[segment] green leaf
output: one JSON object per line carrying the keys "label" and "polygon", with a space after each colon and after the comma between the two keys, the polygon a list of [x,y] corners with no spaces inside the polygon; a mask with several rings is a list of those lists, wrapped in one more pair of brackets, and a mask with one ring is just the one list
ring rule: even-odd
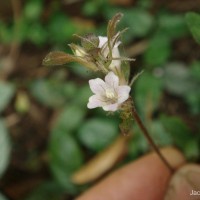
{"label": "green leaf", "polygon": [[164,84],[165,88],[173,94],[182,95],[182,96],[190,92],[195,86],[191,76],[189,70],[184,64],[180,63],[170,63],[166,65],[164,69],[164,78],[163,76]]}
{"label": "green leaf", "polygon": [[189,93],[184,97],[186,101],[190,107],[190,110],[192,114],[194,114],[198,115],[200,112],[200,92],[197,88],[196,93],[195,91],[191,92],[187,92]]}
{"label": "green leaf", "polygon": [[72,136],[70,136],[69,132],[65,130],[58,129],[54,129],[51,133],[51,135],[49,143],[49,152],[50,162],[49,164],[53,174],[55,178],[63,187],[67,189],[68,193],[76,193],[78,188],[71,182],[70,178],[73,172],[79,168],[82,165],[83,161],[83,157],[82,152],[80,148],[77,143]]}
{"label": "green leaf", "polygon": [[13,85],[9,83],[3,82],[0,81],[0,112],[2,112],[8,105],[14,94],[14,87]]}
{"label": "green leaf", "polygon": [[164,35],[170,39],[176,39],[182,37],[188,33],[188,31],[186,23],[184,19],[184,16],[180,14],[165,13],[163,14],[159,14],[158,21],[158,25],[159,27],[157,31],[161,33],[160,34]]}
{"label": "green leaf", "polygon": [[147,112],[147,108],[151,107],[152,110],[150,111],[154,111],[158,107],[162,92],[163,85],[162,83],[162,79],[158,78],[147,72],[144,72],[137,80],[134,84],[135,85],[134,94],[133,100],[135,100],[136,105],[139,111],[143,116],[143,117],[147,115],[144,114]]}
{"label": "green leaf", "polygon": [[157,34],[150,40],[149,45],[147,49],[144,54],[144,59],[145,63],[151,66],[158,66],[163,64],[167,61],[170,56],[171,52],[171,46],[169,38],[161,34]]}
{"label": "green leaf", "polygon": [[104,2],[105,1],[98,0],[94,1],[88,0],[90,1],[85,1],[83,6],[82,9],[83,14],[87,16],[94,16],[96,15],[100,12],[102,8],[101,8]]}
{"label": "green leaf", "polygon": [[199,81],[200,81],[200,61],[194,61],[191,66],[191,73],[193,77]]}
{"label": "green leaf", "polygon": [[171,145],[173,142],[171,135],[171,134],[168,133],[164,127],[160,120],[155,120],[151,122],[150,131],[152,137],[154,141],[158,146],[162,146]]}
{"label": "green leaf", "polygon": [[80,87],[78,91],[77,90],[77,94],[82,98],[76,98],[74,99],[74,103],[78,105],[79,106],[80,106],[85,109],[87,109],[87,105],[89,98],[92,94],[92,93],[88,85],[83,85],[85,86]]}
{"label": "green leaf", "polygon": [[27,0],[23,10],[25,18],[27,18],[27,19],[32,21],[33,20],[37,20],[40,16],[42,12],[43,2],[40,0],[29,0],[28,2]]}
{"label": "green leaf", "polygon": [[186,156],[186,158],[187,158],[194,161],[199,159],[200,153],[199,149],[200,147],[199,145],[200,143],[199,139],[198,141],[197,138],[191,138],[187,143],[185,147],[185,152],[184,152]]}
{"label": "green leaf", "polygon": [[74,84],[71,84],[70,81],[68,86],[68,84],[58,80],[59,79],[55,79],[51,78],[53,79],[40,79],[34,80],[30,86],[30,89],[33,96],[41,103],[47,106],[52,107],[58,107],[62,106],[69,100],[73,98],[76,91],[76,88]]}
{"label": "green leaf", "polygon": [[51,18],[49,23],[47,29],[49,33],[49,42],[60,44],[67,44],[66,41],[71,39],[72,35],[77,32],[77,27],[76,29],[75,25],[71,19],[63,13],[62,12],[58,12],[52,15],[51,14]]}
{"label": "green leaf", "polygon": [[87,121],[79,128],[78,135],[79,138],[84,145],[90,149],[96,151],[100,151],[111,143],[118,133],[118,125],[114,121],[107,119],[95,118]]}
{"label": "green leaf", "polygon": [[187,157],[187,158],[191,160],[198,159],[199,153],[199,144],[198,146],[199,141],[198,136],[195,135],[191,133],[191,132],[184,122],[180,119],[176,117],[161,116],[160,120],[165,128],[171,136],[173,141],[174,141],[175,145],[181,149]]}
{"label": "green leaf", "polygon": [[38,187],[32,192],[31,193],[26,199],[27,200],[46,200],[44,199],[53,200],[62,200],[64,195],[64,191],[62,187],[61,189],[61,186],[54,182],[45,182]]}
{"label": "green leaf", "polygon": [[7,129],[3,121],[0,118],[0,177],[3,174],[9,162],[10,157],[11,147],[9,136]]}
{"label": "green leaf", "polygon": [[193,36],[196,41],[196,42],[200,44],[200,14],[194,13],[195,12],[190,12],[186,14],[186,21],[191,32]]}
{"label": "green leaf", "polygon": [[136,36],[143,37],[147,35],[152,27],[153,23],[153,18],[151,14],[145,10],[136,8],[137,9],[131,9],[127,12],[125,12],[124,19],[125,20],[127,21],[127,24],[130,29],[130,32]]}
{"label": "green leaf", "polygon": [[38,22],[34,24],[31,24],[28,30],[27,36],[30,41],[35,44],[39,46],[40,46],[44,45],[47,40],[47,34],[48,34],[46,30],[42,24],[39,24]]}
{"label": "green leaf", "polygon": [[192,136],[191,133],[188,128],[182,121],[182,120],[176,117],[172,117],[162,116],[161,119],[161,123],[162,121],[163,125],[168,132],[172,135],[174,141],[179,147],[184,148],[185,145]]}
{"label": "green leaf", "polygon": [[85,115],[85,110],[81,108],[76,105],[67,105],[60,114],[55,124],[55,128],[57,129],[59,128],[64,130],[67,131],[71,132],[72,131],[78,127],[82,121]]}

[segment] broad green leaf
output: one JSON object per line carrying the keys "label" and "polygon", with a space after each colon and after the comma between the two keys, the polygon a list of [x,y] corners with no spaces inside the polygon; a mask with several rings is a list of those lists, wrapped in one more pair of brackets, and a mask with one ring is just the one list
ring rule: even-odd
{"label": "broad green leaf", "polygon": [[199,76],[200,72],[199,67],[200,66],[198,63],[194,64],[191,68],[186,67],[184,64],[180,63],[170,63],[165,66],[164,71],[163,82],[164,80],[164,87],[171,93],[182,97],[188,104],[192,113],[197,114],[200,110],[200,92],[199,87],[200,81]]}
{"label": "broad green leaf", "polygon": [[56,79],[37,79],[33,81],[30,87],[32,95],[41,103],[47,106],[52,107],[58,107],[62,106],[68,101],[73,98],[75,93],[76,93],[76,89],[75,85],[69,82],[69,84],[62,81],[60,81]]}
{"label": "broad green leaf", "polygon": [[78,134],[78,136],[79,138],[84,145],[90,149],[96,151],[100,151],[111,143],[118,133],[118,126],[115,122],[108,119],[96,118],[86,121],[79,129]]}
{"label": "broad green leaf", "polygon": [[150,133],[154,141],[158,146],[162,146],[171,145],[173,142],[171,135],[171,134],[168,133],[164,127],[160,120],[153,120],[155,121],[151,121],[150,128]]}
{"label": "broad green leaf", "polygon": [[85,114],[85,109],[83,109],[76,105],[69,105],[65,107],[60,114],[55,124],[55,128],[58,129],[58,128],[64,130],[64,131],[68,131],[70,132],[77,128],[79,126],[83,119]]}
{"label": "broad green leaf", "polygon": [[166,36],[167,38],[174,39],[182,37],[188,33],[188,31],[186,23],[184,19],[184,16],[180,14],[165,13],[163,14],[159,14],[158,19],[158,26],[159,26],[157,31]]}
{"label": "broad green leaf", "polygon": [[78,105],[78,106],[82,106],[82,108],[87,109],[87,105],[89,98],[92,94],[91,89],[90,91],[89,85],[85,85],[81,87],[80,87],[77,92],[77,94],[82,98],[74,98],[74,103]]}
{"label": "broad green leaf", "polygon": [[39,46],[41,46],[45,44],[46,41],[47,43],[47,36],[48,34],[45,28],[44,26],[43,28],[43,25],[37,22],[38,23],[33,24],[30,26],[29,26],[27,35],[27,39],[31,41],[33,43]]}
{"label": "broad green leaf", "polygon": [[50,159],[49,164],[52,172],[56,180],[65,188],[66,188],[68,193],[76,193],[77,189],[77,187],[71,183],[71,177],[72,173],[76,170],[82,165],[83,161],[83,157],[82,152],[80,148],[74,138],[69,134],[67,130],[55,129],[51,132],[51,135],[49,143],[49,155]]}
{"label": "broad green leaf", "polygon": [[28,0],[28,2],[27,0],[23,10],[25,18],[27,18],[27,19],[32,21],[33,20],[38,20],[38,19],[40,16],[42,12],[43,2],[40,0]]}
{"label": "broad green leaf", "polygon": [[187,158],[191,159],[189,160],[194,160],[194,161],[198,159],[200,155],[200,149],[199,151],[200,146],[200,142],[199,138],[197,141],[197,138],[190,138],[190,139],[187,143],[185,147],[185,152],[184,152]]}
{"label": "broad green leaf", "polygon": [[[150,111],[152,112],[157,109],[157,108],[159,104],[162,92],[163,85],[162,83],[162,79],[158,78],[147,72],[144,72],[135,82],[133,85],[135,86],[133,93],[134,93],[133,98],[139,111],[142,115],[143,117],[147,115],[145,114]],[[151,110],[148,110],[148,108],[151,108]]]}
{"label": "broad green leaf", "polygon": [[185,145],[192,136],[191,133],[188,128],[183,122],[182,120],[177,117],[172,117],[162,116],[161,119],[161,123],[162,121],[163,125],[167,131],[171,134],[174,141],[178,146],[184,148]]}
{"label": "broad green leaf", "polygon": [[184,98],[188,104],[190,108],[191,113],[198,115],[200,112],[200,92],[198,88],[195,93],[195,90],[192,91],[194,92],[188,92],[188,93]]}
{"label": "broad green leaf", "polygon": [[0,177],[3,174],[6,169],[7,166],[9,162],[11,149],[11,145],[9,137],[8,131],[3,121],[0,118]]}
{"label": "broad green leaf", "polygon": [[200,44],[200,14],[194,13],[195,12],[190,12],[186,14],[186,21],[191,32],[193,36],[196,41],[196,42]]}
{"label": "broad green leaf", "polygon": [[193,77],[199,81],[200,81],[200,61],[194,61],[191,66],[191,73]]}
{"label": "broad green leaf", "polygon": [[173,94],[182,95],[189,93],[193,88],[194,86],[195,88],[194,83],[190,74],[189,68],[187,68],[184,64],[180,63],[169,63],[171,64],[167,64],[164,69],[164,78],[163,76],[164,84],[165,88]]}
{"label": "broad green leaf", "polygon": [[163,64],[167,61],[170,56],[171,52],[171,46],[169,38],[161,34],[157,34],[150,40],[149,45],[147,49],[144,54],[144,59],[145,63],[151,66],[158,66]]}
{"label": "broad green leaf", "polygon": [[44,199],[53,200],[63,200],[64,196],[64,190],[61,186],[54,182],[45,182],[39,186],[29,195],[28,196],[25,200],[46,200]]}
{"label": "broad green leaf", "polygon": [[106,1],[98,0],[96,1],[85,1],[82,7],[82,11],[84,15],[88,16],[92,17],[90,16],[95,16],[99,13],[101,13],[102,8],[103,4],[106,4],[107,7],[107,5]]}
{"label": "broad green leaf", "polygon": [[191,132],[184,122],[180,119],[176,117],[172,117],[162,116],[161,119],[161,121],[163,125],[169,134],[170,134],[173,141],[175,145],[181,149],[187,157],[187,158],[191,160],[198,159],[199,153],[199,138],[198,136],[191,133]]}
{"label": "broad green leaf", "polygon": [[66,15],[62,12],[57,12],[53,14],[52,13],[47,29],[49,33],[49,42],[53,43],[55,46],[55,43],[65,45],[66,47],[67,41],[71,40],[71,38],[74,33],[77,33],[77,27],[76,27],[74,22]]}
{"label": "broad green leaf", "polygon": [[143,37],[147,35],[152,27],[153,23],[153,18],[151,14],[145,10],[141,9],[140,9],[134,8],[136,9],[130,9],[129,12],[125,12],[124,19],[125,20],[127,21],[127,24],[130,29],[129,31],[133,34],[135,35],[133,36]]}
{"label": "broad green leaf", "polygon": [[2,112],[8,105],[14,94],[14,87],[13,85],[9,83],[3,82],[0,81],[0,112]]}

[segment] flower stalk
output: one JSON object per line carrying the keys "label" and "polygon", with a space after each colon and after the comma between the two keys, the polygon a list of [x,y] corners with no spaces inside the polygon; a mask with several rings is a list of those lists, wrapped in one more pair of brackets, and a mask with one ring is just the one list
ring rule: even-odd
{"label": "flower stalk", "polygon": [[157,146],[154,142],[145,126],[144,125],[138,114],[134,105],[132,107],[132,115],[136,122],[140,128],[142,132],[146,138],[150,145],[162,161],[172,174],[174,171],[174,169],[172,167],[164,157]]}

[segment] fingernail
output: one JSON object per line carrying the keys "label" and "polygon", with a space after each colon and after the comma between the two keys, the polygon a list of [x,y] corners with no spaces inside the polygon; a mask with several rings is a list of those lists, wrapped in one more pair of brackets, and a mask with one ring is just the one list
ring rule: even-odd
{"label": "fingernail", "polygon": [[200,167],[198,166],[193,166],[189,169],[188,170],[186,174],[186,178],[188,182],[194,189],[199,190],[200,190]]}
{"label": "fingernail", "polygon": [[[165,200],[177,200],[179,199],[184,200],[193,199],[197,197],[199,197],[200,189],[200,166],[192,164],[191,164],[183,167],[176,172],[172,178],[171,177],[170,183],[165,196]],[[199,194],[198,195],[198,196],[195,195]]]}

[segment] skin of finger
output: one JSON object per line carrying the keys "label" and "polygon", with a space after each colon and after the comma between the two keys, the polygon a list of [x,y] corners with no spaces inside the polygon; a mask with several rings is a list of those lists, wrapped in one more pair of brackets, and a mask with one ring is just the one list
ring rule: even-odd
{"label": "skin of finger", "polygon": [[165,198],[165,200],[195,200],[199,199],[199,195],[190,195],[195,192],[191,192],[193,191],[200,191],[200,167],[199,165],[191,164],[187,164],[179,169],[173,176],[170,181],[170,182]]}
{"label": "skin of finger", "polygon": [[[125,166],[122,168],[117,170],[79,197],[75,200],[103,200],[101,199],[110,200],[130,200],[134,199],[147,200],[160,200],[164,198],[164,195],[171,176],[171,172],[166,167],[160,159],[155,153],[151,153],[145,156],[138,160]],[[176,168],[184,164],[185,160],[182,154],[177,150],[173,148],[169,147],[161,150],[161,151],[165,158],[166,158],[173,168]]]}

